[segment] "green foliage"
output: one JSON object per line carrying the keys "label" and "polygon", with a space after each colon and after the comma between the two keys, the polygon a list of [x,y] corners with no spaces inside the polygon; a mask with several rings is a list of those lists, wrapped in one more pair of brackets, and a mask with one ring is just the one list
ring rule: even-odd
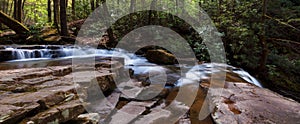
{"label": "green foliage", "polygon": [[47,22],[48,18],[47,17],[47,0],[26,0],[24,6],[23,10],[24,10],[26,18],[25,16],[25,23],[32,25],[34,25],[36,23],[43,23],[43,24]]}
{"label": "green foliage", "polygon": [[[76,19],[80,19],[87,18],[92,12],[90,5],[90,2],[87,0],[79,0],[75,2],[75,3]],[[68,10],[70,11],[67,11],[69,16],[70,14],[71,16],[71,11],[70,7],[71,7],[69,4],[69,8]],[[67,20],[71,20],[70,18]]]}
{"label": "green foliage", "polygon": [[259,35],[261,30],[262,25],[261,21],[261,15],[259,11],[261,7],[261,0],[255,0],[247,1],[243,0],[239,1],[234,1],[224,0],[220,5],[219,1],[211,2],[205,2],[200,6],[208,13],[215,23],[219,31],[225,34],[222,39],[224,43],[227,53],[227,57],[231,63],[237,66],[241,66],[253,69],[257,67],[260,53]]}
{"label": "green foliage", "polygon": [[270,53],[269,60],[273,62],[267,65],[268,69],[268,75],[269,81],[274,81],[274,85],[279,88],[283,88],[288,89],[295,92],[300,92],[300,81],[299,83],[300,77],[296,75],[300,75],[300,62],[299,58],[298,60],[291,61],[285,56],[280,56],[272,53],[271,55]]}

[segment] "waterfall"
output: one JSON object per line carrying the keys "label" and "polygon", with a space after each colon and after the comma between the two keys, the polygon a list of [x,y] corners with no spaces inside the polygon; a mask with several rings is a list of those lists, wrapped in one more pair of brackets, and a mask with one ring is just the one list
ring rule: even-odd
{"label": "waterfall", "polygon": [[232,71],[236,73],[242,78],[248,82],[252,83],[260,87],[262,87],[261,83],[255,78],[252,76],[247,72],[242,69],[238,70]]}
{"label": "waterfall", "polygon": [[[68,58],[77,57],[100,56],[107,56],[105,57],[112,56],[112,55],[114,52],[108,50],[104,50],[93,48],[85,48],[66,46],[53,46],[37,47],[31,46],[33,47],[27,46],[29,47],[24,47],[20,46],[22,47],[5,47],[4,51],[8,51],[5,53],[11,53],[11,57],[7,59],[10,61],[24,61],[29,60],[29,61],[33,60],[46,59],[57,58],[66,57]],[[0,53],[0,57],[4,57],[5,56],[2,52],[2,56]]]}
{"label": "waterfall", "polygon": [[14,53],[17,59],[25,59],[26,57],[24,51],[18,50],[16,50],[12,53]]}
{"label": "waterfall", "polygon": [[[80,55],[84,55],[84,53],[82,49],[81,52],[78,52],[78,50],[74,50],[74,49],[75,48],[63,47],[58,47],[54,46],[56,47],[46,47],[39,49],[35,49],[37,48],[32,47],[32,49],[25,49],[21,47],[22,48],[15,47],[17,48],[9,47],[5,47],[4,51],[7,51],[8,54],[10,50],[11,56],[9,60],[16,60],[21,61],[29,59],[28,60],[43,58],[43,59],[46,58],[50,59],[51,58],[64,57],[69,56],[73,56],[73,52],[75,51],[76,54]],[[0,57],[4,56],[0,54]]]}

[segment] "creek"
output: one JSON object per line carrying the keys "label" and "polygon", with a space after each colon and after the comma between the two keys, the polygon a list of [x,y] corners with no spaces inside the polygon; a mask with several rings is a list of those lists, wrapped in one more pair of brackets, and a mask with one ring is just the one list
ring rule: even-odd
{"label": "creek", "polygon": [[[145,57],[139,56],[121,49],[108,50],[104,49],[98,49],[87,47],[83,48],[74,46],[48,45],[25,45],[21,46],[0,46],[0,57],[2,62],[0,62],[0,70],[16,69],[21,68],[28,68],[45,67],[52,66],[71,65],[73,60],[77,58],[83,59],[88,58],[94,57],[96,61],[102,61],[110,57],[124,58],[124,64],[126,69],[133,69],[135,78],[150,83],[156,81],[152,79],[158,79],[163,78],[161,74],[164,72],[166,80],[166,85],[171,86],[178,86],[194,82],[209,80],[211,75],[216,73],[223,72],[236,75],[245,81],[256,85],[262,87],[261,83],[247,72],[240,68],[237,68],[230,65],[214,63],[206,63],[194,66],[178,65],[159,65],[152,63],[148,62]],[[181,69],[187,70],[183,75]]]}

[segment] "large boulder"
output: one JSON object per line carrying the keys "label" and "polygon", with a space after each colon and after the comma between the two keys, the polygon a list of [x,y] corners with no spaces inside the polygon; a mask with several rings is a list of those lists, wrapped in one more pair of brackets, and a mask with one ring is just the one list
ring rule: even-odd
{"label": "large boulder", "polygon": [[[212,89],[208,95],[210,98],[211,102],[215,107],[213,113],[211,114],[214,121],[218,124],[237,124],[260,123],[267,123],[290,124],[299,122],[300,118],[300,104],[297,102],[290,99],[286,98],[267,89],[261,88],[248,83],[232,82],[226,82],[224,90],[220,89],[221,88]],[[221,90],[222,90],[222,94],[218,94]]]}
{"label": "large boulder", "polygon": [[146,57],[149,62],[152,62],[158,64],[163,64],[167,65],[170,64],[174,64],[178,63],[175,56],[170,53],[166,52],[165,50],[159,49],[157,50],[148,50],[146,54]]}

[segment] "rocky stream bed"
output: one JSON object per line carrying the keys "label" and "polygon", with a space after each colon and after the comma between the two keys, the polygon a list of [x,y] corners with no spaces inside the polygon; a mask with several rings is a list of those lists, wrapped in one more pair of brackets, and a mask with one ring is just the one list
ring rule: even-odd
{"label": "rocky stream bed", "polygon": [[[254,85],[247,82],[237,75],[227,71],[225,85],[221,95],[215,93],[220,88],[213,88],[208,92],[210,82],[209,78],[199,81],[197,87],[194,85],[189,85],[166,87],[160,90],[159,94],[152,98],[145,100],[136,99],[131,96],[145,96],[151,94],[152,90],[146,90],[152,86],[142,81],[135,79],[130,82],[119,83],[116,87],[113,77],[124,73],[124,68],[121,62],[106,59],[107,61],[97,62],[94,71],[87,70],[84,65],[77,65],[72,69],[72,65],[58,66],[54,66],[42,68],[31,68],[7,70],[0,71],[0,123],[7,124],[56,124],[60,123],[71,124],[86,124],[107,123],[116,124],[135,123],[139,124],[154,123],[171,123],[176,112],[182,111],[186,111],[184,115],[176,119],[174,123],[181,124],[203,124],[214,124],[212,123],[229,124],[268,123],[289,124],[299,123],[300,117],[300,104],[290,99],[286,98],[271,91]],[[188,88],[191,93],[196,92],[196,96],[190,108],[179,102],[173,102],[180,88]],[[106,101],[98,101],[97,104],[84,102],[84,98],[87,98],[97,92],[92,90],[95,86],[92,83],[94,80],[104,93],[106,97]],[[200,116],[203,120],[199,120],[199,112],[204,103],[205,97],[209,98],[208,104],[206,109],[212,108],[212,112],[207,116]],[[90,108],[85,108],[88,104],[92,104],[94,112],[86,111]],[[171,111],[167,107],[172,103],[176,109]],[[79,75],[76,81],[72,80],[74,75]]]}

